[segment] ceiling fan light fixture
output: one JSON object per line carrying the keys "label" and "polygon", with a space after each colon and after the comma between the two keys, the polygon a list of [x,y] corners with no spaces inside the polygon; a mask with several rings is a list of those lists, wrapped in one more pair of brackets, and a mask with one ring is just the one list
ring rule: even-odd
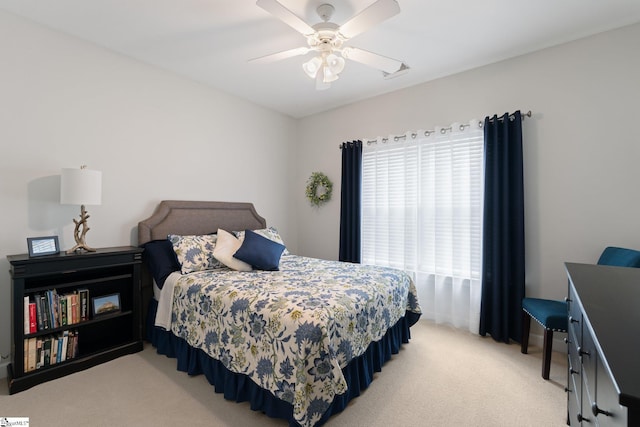
{"label": "ceiling fan light fixture", "polygon": [[325,80],[326,77],[324,72],[326,68],[327,67],[322,67],[317,74],[316,79],[316,90],[325,90],[330,88],[330,83],[326,81]]}
{"label": "ceiling fan light fixture", "polygon": [[337,80],[340,77],[338,76],[344,69],[345,63],[344,59],[332,53],[329,54],[317,56],[306,62],[302,66],[306,74],[311,78],[320,79],[323,84],[317,88],[325,89],[329,86],[327,84]]}
{"label": "ceiling fan light fixture", "polygon": [[328,55],[326,59],[327,65],[330,69],[332,73],[336,74],[336,75],[341,73],[344,69],[345,65],[345,60],[342,58],[332,53]]}
{"label": "ceiling fan light fixture", "polygon": [[323,76],[324,74],[323,81],[325,83],[330,83],[334,81],[338,80],[339,76],[336,72],[335,74],[329,66],[325,66],[324,68],[323,66]]}
{"label": "ceiling fan light fixture", "polygon": [[322,67],[322,59],[317,56],[308,61],[303,63],[302,67],[304,71],[310,78],[315,79],[318,72]]}

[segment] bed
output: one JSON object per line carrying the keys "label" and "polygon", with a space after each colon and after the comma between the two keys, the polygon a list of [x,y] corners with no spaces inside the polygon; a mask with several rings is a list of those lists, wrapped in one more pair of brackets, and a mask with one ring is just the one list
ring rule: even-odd
{"label": "bed", "polygon": [[146,316],[146,336],[159,353],[177,359],[177,369],[192,375],[204,374],[217,392],[232,400],[249,402],[252,409],[262,411],[268,416],[286,419],[290,426],[314,426],[324,424],[331,415],[341,411],[371,383],[373,376],[410,338],[409,328],[419,319],[421,313],[414,284],[407,274],[393,269],[309,258],[290,254],[276,229],[268,227],[265,220],[250,203],[188,201],[162,201],[152,216],[138,223],[138,242],[144,249],[143,297],[149,300]]}

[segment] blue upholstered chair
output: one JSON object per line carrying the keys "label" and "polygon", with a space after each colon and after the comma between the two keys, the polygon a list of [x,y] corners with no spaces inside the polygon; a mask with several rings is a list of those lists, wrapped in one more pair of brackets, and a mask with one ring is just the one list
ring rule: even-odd
{"label": "blue upholstered chair", "polygon": [[[522,302],[522,334],[521,353],[527,354],[531,319],[535,319],[544,329],[542,376],[545,379],[549,379],[553,334],[555,332],[567,332],[568,315],[566,302],[534,298],[524,298]],[[640,251],[615,247],[607,247],[603,252],[598,260],[598,264],[603,265],[627,267],[640,267]]]}

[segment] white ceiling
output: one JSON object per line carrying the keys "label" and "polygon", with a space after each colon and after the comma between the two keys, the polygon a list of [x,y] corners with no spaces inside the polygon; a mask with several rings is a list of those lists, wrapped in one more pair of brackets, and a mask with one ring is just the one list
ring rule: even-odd
{"label": "white ceiling", "polygon": [[[269,64],[247,63],[250,59],[276,52],[306,45],[304,36],[257,6],[254,0],[0,0],[0,8],[145,62],[241,97],[296,118],[302,117],[356,101],[622,26],[640,22],[640,0],[398,0],[401,13],[350,40],[348,44],[403,61],[411,67],[409,73],[391,80],[384,80],[380,71],[349,61],[339,79],[328,90],[316,92],[314,82],[303,73],[301,64],[311,56],[296,57]],[[282,4],[311,25],[320,21],[315,10],[319,4],[330,3],[336,8],[332,21],[340,25],[371,4],[374,0],[279,0]]]}

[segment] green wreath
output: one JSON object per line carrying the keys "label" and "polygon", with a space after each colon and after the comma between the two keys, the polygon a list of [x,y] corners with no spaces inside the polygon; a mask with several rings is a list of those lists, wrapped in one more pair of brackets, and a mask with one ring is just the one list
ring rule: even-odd
{"label": "green wreath", "polygon": [[[319,206],[323,203],[329,201],[331,197],[333,184],[326,175],[320,172],[313,172],[307,182],[306,190],[305,192],[306,196],[313,206]],[[319,189],[322,191],[318,194]]]}

